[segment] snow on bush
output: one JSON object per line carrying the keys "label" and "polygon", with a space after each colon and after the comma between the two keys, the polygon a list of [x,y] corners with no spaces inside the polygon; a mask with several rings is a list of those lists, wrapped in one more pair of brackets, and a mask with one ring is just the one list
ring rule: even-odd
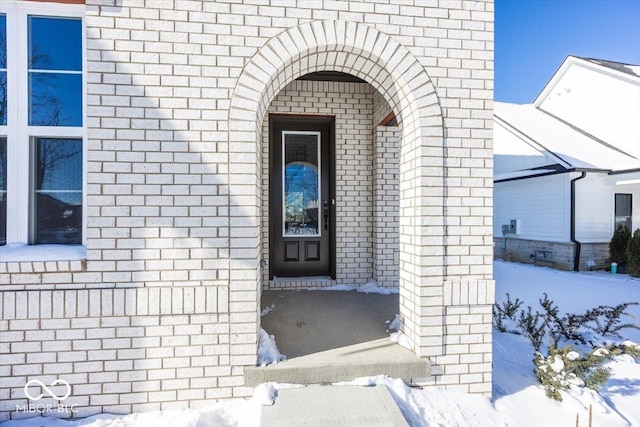
{"label": "snow on bush", "polygon": [[536,352],[534,362],[536,376],[545,389],[546,395],[558,401],[563,401],[559,390],[568,389],[572,386],[589,388],[597,391],[606,383],[610,376],[610,370],[602,366],[608,359],[608,350],[599,348],[581,355],[569,345],[558,349],[551,345],[546,358],[541,352]]}
{"label": "snow on bush", "polygon": [[516,317],[523,302],[518,299],[511,301],[509,293],[506,293],[507,300],[500,304],[496,303],[493,308],[493,322],[494,328],[501,332],[505,332],[518,333],[519,327]]}
{"label": "snow on bush", "polygon": [[[632,317],[627,311],[629,306],[638,305],[638,302],[628,302],[612,306],[603,305],[588,310],[583,314],[566,314],[561,316],[558,308],[545,292],[539,302],[543,312],[534,311],[530,305],[526,311],[520,307],[524,304],[518,299],[512,301],[508,293],[506,301],[494,305],[493,314],[493,325],[499,331],[527,336],[535,351],[533,360],[535,375],[544,388],[547,396],[558,401],[562,400],[560,390],[576,387],[586,387],[597,391],[606,383],[610,376],[610,371],[603,365],[617,355],[625,353],[637,358],[640,354],[635,347],[616,344],[606,345],[605,338],[622,338],[620,332],[625,329],[640,329],[639,325],[622,322],[621,316]],[[549,344],[545,346],[545,338]]]}

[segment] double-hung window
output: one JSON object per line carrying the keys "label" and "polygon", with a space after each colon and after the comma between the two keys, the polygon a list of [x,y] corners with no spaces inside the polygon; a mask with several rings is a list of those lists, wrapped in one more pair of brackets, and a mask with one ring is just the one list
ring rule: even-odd
{"label": "double-hung window", "polygon": [[0,245],[23,244],[31,245],[52,244],[82,245],[84,241],[85,181],[85,77],[83,6],[63,4],[12,2],[0,5]]}

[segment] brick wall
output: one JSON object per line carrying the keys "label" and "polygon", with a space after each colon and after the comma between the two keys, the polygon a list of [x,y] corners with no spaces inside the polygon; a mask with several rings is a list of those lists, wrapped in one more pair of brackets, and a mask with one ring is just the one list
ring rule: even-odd
{"label": "brick wall", "polygon": [[[580,270],[601,269],[605,269],[610,268],[610,261],[611,263],[609,248],[609,242],[604,242],[602,243],[582,243],[581,248],[580,259],[579,266]],[[594,261],[596,265],[594,267],[590,267],[587,265],[589,261]]]}
{"label": "brick wall", "polygon": [[[496,258],[525,263],[535,263],[532,256],[537,251],[546,252],[547,259],[540,259],[535,262],[537,264],[564,270],[573,270],[574,266],[575,248],[575,244],[568,242],[557,242],[520,239],[511,237],[507,237],[505,241],[500,237],[494,237],[494,253]],[[579,269],[582,271],[592,269],[605,269],[610,266],[609,242],[602,243],[582,243],[579,264]],[[590,267],[586,264],[591,260],[595,263],[595,267]]]}
{"label": "brick wall", "polygon": [[443,376],[436,376],[433,380],[436,385],[463,392],[491,394],[492,386],[492,314],[493,304],[495,300],[495,291],[493,281],[469,280],[471,281],[453,281],[445,283],[444,290],[444,337],[443,341],[444,349],[442,355],[434,357],[433,361],[443,367]]}
{"label": "brick wall", "polygon": [[400,130],[396,127],[385,128],[378,127],[375,134],[373,209],[374,213],[373,242],[374,273],[373,277],[379,286],[399,287],[399,205],[400,201],[399,186]]}
{"label": "brick wall", "polygon": [[[48,385],[60,377],[72,385],[72,395],[63,402],[67,405],[77,405],[77,416],[86,416],[101,412],[116,413],[189,407],[209,399],[234,397],[234,387],[242,386],[242,378],[233,377],[230,362],[228,296],[225,288],[205,287],[162,288],[17,291],[0,292],[0,315],[3,332],[0,336],[4,374],[2,411],[15,411],[17,405],[29,404],[22,390],[27,381],[36,378]],[[34,413],[13,413],[13,418],[31,417]],[[38,404],[57,404],[53,399],[43,399]]]}
{"label": "brick wall", "polygon": [[[86,201],[86,259],[81,261],[17,262],[0,261],[3,354],[0,387],[0,420],[8,418],[15,405],[24,402],[22,385],[5,379],[57,373],[74,376],[73,393],[82,403],[82,414],[200,405],[207,399],[248,396],[252,390],[243,386],[243,366],[255,364],[263,245],[262,138],[258,136],[268,107],[281,89],[301,74],[326,69],[351,73],[368,81],[397,115],[402,133],[400,161],[399,262],[403,329],[421,357],[433,357],[445,366],[445,385],[463,357],[444,359],[456,339],[482,339],[482,345],[467,344],[466,366],[475,375],[451,377],[462,389],[486,392],[490,379],[486,307],[492,291],[492,178],[493,2],[427,0],[411,6],[402,1],[292,1],[285,6],[187,0],[181,2],[86,0],[87,76]],[[486,298],[474,298],[465,284],[466,303],[448,305],[445,300],[446,288],[466,283],[484,286]],[[373,192],[372,171],[344,172],[342,179],[358,179]],[[370,165],[373,147],[370,142],[353,156]],[[368,93],[369,123],[383,113]],[[354,282],[373,274],[370,258]],[[358,250],[373,251],[372,242],[357,242]],[[216,304],[202,303],[202,293],[216,297]],[[479,387],[477,371],[482,371],[483,385]],[[350,130],[362,138],[361,128]]]}

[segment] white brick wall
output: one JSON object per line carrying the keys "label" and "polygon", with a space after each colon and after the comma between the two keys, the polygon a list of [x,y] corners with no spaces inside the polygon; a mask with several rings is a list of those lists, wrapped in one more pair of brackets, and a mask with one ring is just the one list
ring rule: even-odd
{"label": "white brick wall", "polygon": [[494,281],[474,280],[468,281],[453,281],[445,282],[444,291],[444,349],[442,355],[433,358],[434,362],[443,366],[444,375],[435,378],[435,384],[463,392],[490,394],[492,385],[491,379],[492,367],[492,309],[495,297]]}
{"label": "white brick wall", "polygon": [[[213,386],[223,381],[233,385],[231,368],[212,370],[207,368],[228,366],[230,354],[228,314],[215,296],[203,295],[203,303],[199,308],[185,311],[184,306],[199,292],[193,288],[178,288],[163,296],[170,300],[166,303],[150,295],[153,289],[133,289],[29,292],[29,296],[37,297],[41,307],[61,306],[61,313],[41,312],[36,317],[27,313],[27,306],[32,307],[32,302],[20,297],[25,292],[9,291],[0,293],[3,332],[0,336],[0,344],[3,348],[2,364],[8,367],[11,381],[2,383],[4,395],[10,400],[3,403],[2,411],[13,411],[16,405],[28,404],[21,388],[34,376],[44,382],[62,378],[72,384],[72,395],[65,403],[80,405],[80,416],[102,412],[127,413],[145,408],[168,409],[173,401],[186,408],[195,395],[204,398]],[[216,391],[220,395],[234,396],[233,387],[229,386]],[[7,306],[18,308],[16,312],[6,311]],[[7,394],[9,386],[16,390]]]}
{"label": "white brick wall", "polygon": [[[404,328],[419,355],[432,357],[445,368],[442,384],[462,384],[462,389],[488,393],[490,382],[490,304],[492,300],[491,156],[493,19],[493,1],[425,1],[411,7],[401,0],[316,2],[291,0],[286,6],[191,0],[182,2],[87,0],[87,256],[85,261],[0,262],[0,344],[3,348],[0,420],[6,419],[16,404],[26,402],[21,390],[27,377],[69,374],[82,416],[101,411],[124,412],[199,405],[206,400],[250,395],[251,390],[243,386],[243,366],[255,363],[263,238],[262,127],[266,112],[282,89],[302,73],[326,69],[351,73],[368,81],[397,115],[402,133],[399,169],[399,277]],[[360,164],[373,165],[373,125],[384,113],[384,103],[368,88],[359,103],[365,102],[369,140],[353,154]],[[373,216],[362,224],[370,239],[355,246],[369,257],[353,280],[358,283],[373,275]],[[349,175],[346,169],[340,179],[355,179],[370,195],[374,190],[374,171]],[[462,286],[465,302],[446,301],[448,286]],[[485,298],[471,298],[470,282],[485,288]],[[365,210],[375,210],[372,201],[358,201]],[[352,129],[356,138],[364,137],[364,128]],[[190,327],[201,328],[202,336],[192,336]]]}
{"label": "white brick wall", "polygon": [[399,186],[400,130],[395,127],[384,128],[378,127],[375,134],[374,167],[374,184],[373,199],[374,223],[373,228],[374,280],[381,286],[399,287],[399,205],[400,201]]}

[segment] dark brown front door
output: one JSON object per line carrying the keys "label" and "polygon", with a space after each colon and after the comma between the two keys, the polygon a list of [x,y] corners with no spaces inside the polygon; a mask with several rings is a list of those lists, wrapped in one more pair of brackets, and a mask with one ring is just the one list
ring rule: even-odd
{"label": "dark brown front door", "polygon": [[333,257],[335,243],[333,169],[334,122],[332,117],[292,116],[291,117],[271,115],[270,124],[270,277],[335,276]]}

